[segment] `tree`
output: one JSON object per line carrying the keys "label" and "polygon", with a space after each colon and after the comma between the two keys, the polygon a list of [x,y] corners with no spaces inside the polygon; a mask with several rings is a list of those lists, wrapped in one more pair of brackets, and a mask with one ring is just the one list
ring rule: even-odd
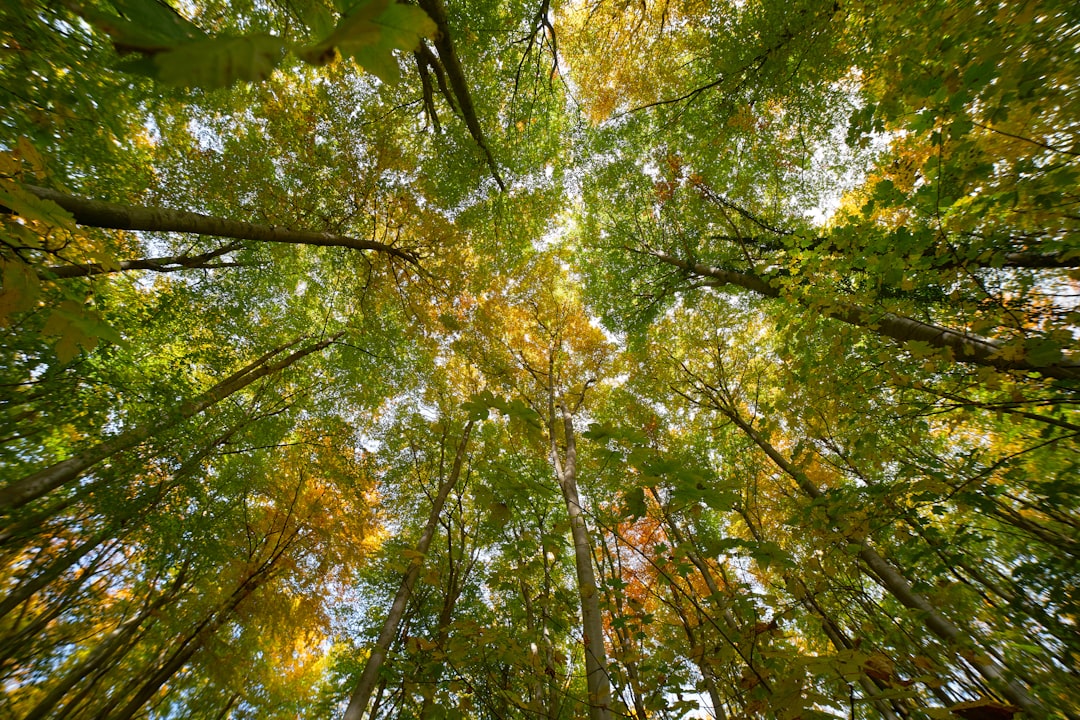
{"label": "tree", "polygon": [[479,342],[494,340],[499,346],[487,351],[477,349],[495,384],[512,392],[515,400],[531,410],[545,434],[547,454],[564,499],[573,545],[581,614],[585,674],[588,688],[587,708],[591,719],[600,720],[610,717],[610,686],[607,667],[607,654],[593,552],[594,544],[587,523],[578,481],[579,465],[575,416],[584,410],[587,394],[610,364],[610,349],[597,327],[591,325],[553,257],[540,255],[512,299],[516,312],[499,296],[478,309],[478,323],[485,331]]}
{"label": "tree", "polygon": [[1073,718],[1080,717],[1073,670],[1079,663],[1078,319],[1076,10],[1060,0],[1005,3],[665,0],[646,2],[308,0],[232,3],[215,0],[19,0],[0,13],[0,468],[0,714],[16,718],[548,718]]}

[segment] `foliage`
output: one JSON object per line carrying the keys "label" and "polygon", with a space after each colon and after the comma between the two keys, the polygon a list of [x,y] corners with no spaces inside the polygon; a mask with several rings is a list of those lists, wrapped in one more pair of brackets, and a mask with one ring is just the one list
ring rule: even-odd
{"label": "foliage", "polygon": [[[1076,9],[1059,0],[1004,3],[667,0],[640,2],[309,0],[277,1],[15,0],[0,13],[0,386],[0,716],[18,718],[576,718],[1069,718],[1078,716],[1079,353]],[[186,211],[191,231],[115,220],[138,210],[159,219]],[[270,243],[236,231],[242,222],[276,236]]]}

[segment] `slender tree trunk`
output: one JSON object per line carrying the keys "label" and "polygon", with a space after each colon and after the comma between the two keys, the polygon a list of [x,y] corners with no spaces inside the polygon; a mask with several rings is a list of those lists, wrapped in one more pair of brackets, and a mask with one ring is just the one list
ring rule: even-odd
{"label": "slender tree trunk", "polygon": [[[232,595],[224,607],[204,620],[196,630],[180,643],[166,661],[158,667],[136,692],[132,698],[115,714],[104,716],[111,720],[131,720],[142,708],[232,616],[237,607],[259,587],[272,577],[272,565],[265,565],[248,577],[245,581]],[[279,553],[274,559],[281,558]]]}
{"label": "slender tree trunk", "polygon": [[599,593],[593,564],[592,547],[577,487],[576,440],[572,417],[565,406],[560,406],[566,446],[564,460],[560,459],[556,430],[554,391],[549,388],[549,420],[550,450],[556,474],[564,499],[570,522],[582,615],[584,652],[589,700],[589,720],[609,720],[611,699],[601,613],[599,607]]}
{"label": "slender tree trunk", "polygon": [[[877,313],[850,303],[836,303],[821,307],[820,312],[829,317],[856,326],[865,328],[903,344],[910,341],[924,342],[934,348],[951,350],[956,361],[992,367],[1002,370],[1034,371],[1055,379],[1080,379],[1080,363],[1069,360],[1048,364],[1035,364],[1023,359],[1010,360],[1001,356],[1002,344],[996,341],[889,313]],[[771,298],[780,298],[780,292],[765,279],[755,275],[728,271],[683,260],[662,252],[652,252],[656,258],[695,276],[711,279],[714,286],[734,285]]]}
{"label": "slender tree trunk", "polygon": [[708,659],[706,649],[701,645],[687,616],[682,605],[678,590],[673,583],[668,583],[672,598],[671,605],[680,618],[680,622],[689,645],[689,656],[701,673],[713,707],[713,717],[722,720],[726,718],[724,707],[716,682],[715,672]]}
{"label": "slender tree trunk", "polygon": [[[856,647],[840,626],[821,606],[803,580],[798,576],[785,572],[782,577],[786,587],[798,587],[801,593],[793,593],[800,604],[821,620],[823,631],[837,651],[851,650]],[[860,672],[859,682],[866,695],[885,720],[898,720],[896,715],[885,699],[880,697],[881,691],[864,672]],[[751,534],[758,542],[762,541],[762,536],[751,520],[748,512],[744,510],[740,513]]]}
{"label": "slender tree trunk", "polygon": [[459,479],[473,423],[471,419],[465,426],[449,476],[443,481],[433,502],[427,522],[377,640],[371,651],[358,684],[352,694],[343,718],[345,720],[360,720],[369,703],[378,680],[379,671],[393,641],[416,582],[423,567],[425,558],[437,528],[440,515],[447,497]]}
{"label": "slender tree trunk", "polygon": [[[475,565],[475,555],[471,556],[467,550],[466,533],[462,518],[458,556],[456,560],[453,539],[453,522],[449,521],[443,524],[447,534],[448,577],[443,602],[439,617],[434,640],[436,648],[444,651],[447,642],[455,608],[463,590],[467,579]],[[431,714],[434,703],[434,692],[425,696],[420,713],[421,720],[426,720]],[[435,682],[438,678],[429,672],[429,680]]]}
{"label": "slender tree trunk", "polygon": [[[629,688],[634,709],[634,717],[638,720],[647,720],[648,714],[644,706],[643,697],[640,685],[640,676],[638,670],[638,663],[633,659],[634,651],[633,642],[629,628],[624,625],[620,627],[613,627],[613,634],[621,656],[620,660],[626,670],[627,682]],[[611,577],[617,577],[619,573],[616,560],[607,543],[602,541],[598,543],[610,567]],[[615,612],[617,617],[625,617],[623,597],[618,593],[607,593],[609,602],[614,605]]]}
{"label": "slender tree trunk", "polygon": [[179,642],[172,647],[168,658],[146,671],[152,674],[139,687],[121,709],[113,715],[112,709],[128,695],[127,688],[122,692],[115,694],[108,704],[94,715],[95,720],[131,720],[145,705],[213,636],[232,617],[239,606],[254,592],[273,578],[278,573],[278,564],[300,533],[302,527],[297,527],[286,536],[285,531],[288,517],[279,530],[273,531],[263,538],[258,553],[269,546],[271,536],[276,538],[269,554],[250,571],[226,600],[208,614]]}
{"label": "slender tree trunk", "polygon": [[70,568],[79,562],[88,554],[108,540],[116,536],[116,529],[111,524],[93,536],[55,560],[49,565],[34,576],[24,580],[14,587],[0,603],[0,619],[5,616],[36,593],[57,579]]}
{"label": "slender tree trunk", "polygon": [[106,266],[99,263],[92,263],[52,266],[38,271],[38,277],[44,280],[77,278],[137,270],[147,270],[163,273],[176,272],[191,269],[216,269],[248,266],[252,263],[228,262],[213,262],[214,259],[236,248],[234,245],[195,256],[182,255],[119,261],[115,266]]}
{"label": "slender tree trunk", "polygon": [[[906,607],[917,612],[925,625],[931,632],[951,645],[962,646],[976,635],[964,632],[921,595],[913,590],[908,580],[874,550],[865,538],[849,536],[848,540],[859,547],[858,556],[869,570],[869,574],[897,600]],[[783,472],[791,477],[807,496],[814,500],[822,499],[822,492],[804,473],[792,464],[733,409],[714,402],[715,407],[745,433]],[[990,658],[983,660],[967,659],[971,666],[993,687],[998,689],[1007,699],[1035,717],[1044,717],[1045,709],[1019,683],[1006,677],[1004,669]]]}
{"label": "slender tree trunk", "polygon": [[52,201],[73,215],[77,224],[110,229],[190,233],[241,240],[347,248],[359,250],[370,250],[392,256],[415,264],[418,258],[415,254],[381,242],[337,235],[330,233],[291,229],[277,226],[256,224],[165,208],[124,205],[79,197],[32,185],[22,187],[42,199]]}
{"label": "slender tree trunk", "polygon": [[214,386],[204,393],[167,414],[167,419],[132,428],[47,468],[15,481],[0,489],[0,513],[12,511],[77,479],[90,468],[114,454],[134,447],[155,436],[178,421],[193,417],[261,378],[285,368],[306,356],[323,349],[340,337],[341,333],[297,351],[272,364],[268,360],[301,341],[294,341],[267,354]]}
{"label": "slender tree trunk", "polygon": [[107,668],[118,651],[133,638],[147,620],[163,606],[175,598],[186,579],[186,569],[181,571],[166,592],[147,605],[134,617],[121,624],[110,636],[101,642],[83,659],[73,667],[69,669],[59,681],[49,689],[48,693],[24,716],[22,720],[40,720],[46,717],[71,689],[88,676]]}
{"label": "slender tree trunk", "polygon": [[731,611],[729,604],[721,599],[725,596],[723,595],[709,565],[702,559],[695,546],[691,543],[687,543],[684,535],[664,506],[654,487],[651,492],[659,508],[662,515],[664,525],[671,534],[672,538],[681,546],[687,548],[687,557],[698,570],[710,592],[710,602],[720,610],[728,627],[734,631],[739,631],[740,624]]}
{"label": "slender tree trunk", "polygon": [[34,655],[37,647],[44,645],[49,641],[43,639],[54,620],[72,607],[82,589],[95,575],[100,567],[117,549],[113,548],[93,557],[80,574],[68,584],[51,604],[27,622],[25,611],[8,622],[8,633],[0,642],[0,676],[11,666],[28,663]]}

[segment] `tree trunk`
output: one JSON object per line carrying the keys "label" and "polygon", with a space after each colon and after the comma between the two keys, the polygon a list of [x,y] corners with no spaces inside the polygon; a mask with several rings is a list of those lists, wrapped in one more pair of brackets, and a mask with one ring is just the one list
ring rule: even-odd
{"label": "tree trunk", "polygon": [[[78,563],[88,554],[108,540],[116,537],[117,528],[110,524],[93,536],[55,560],[45,568],[32,577],[26,578],[17,584],[0,603],[0,618],[4,617],[10,612],[42,589],[56,580],[65,572]],[[124,520],[119,524],[122,528]]]}
{"label": "tree trunk", "polygon": [[407,570],[379,635],[367,661],[360,679],[350,699],[342,720],[360,720],[367,707],[376,684],[382,664],[397,633],[399,624],[403,616],[438,525],[438,521],[447,497],[459,479],[473,423],[471,419],[465,426],[449,476],[443,481],[433,502],[426,525],[416,547]]}
{"label": "tree trunk", "polygon": [[[614,642],[617,642],[619,659],[626,670],[627,683],[634,708],[634,719],[639,720],[647,720],[648,714],[645,708],[637,662],[633,657],[634,653],[633,640],[630,629],[624,625],[620,627],[613,627]],[[601,541],[599,545],[610,567],[610,573],[612,577],[617,577],[619,572],[618,564],[607,543]],[[614,605],[614,611],[617,617],[625,617],[626,613],[622,595],[618,592],[612,593],[606,593],[608,601]]]}
{"label": "tree trunk", "polygon": [[225,262],[211,262],[215,259],[240,247],[240,243],[234,243],[222,248],[195,256],[181,255],[120,261],[116,266],[107,267],[99,263],[92,263],[51,266],[38,271],[39,278],[44,280],[57,279],[67,279],[135,270],[148,270],[164,273],[174,272],[190,269],[210,269],[247,266],[251,263]]}
{"label": "tree trunk", "polygon": [[109,720],[130,720],[190,659],[231,617],[236,608],[260,586],[272,577],[271,568],[265,565],[248,577],[245,581],[233,594],[223,608],[205,619],[195,631],[182,641],[166,661],[160,665],[138,690],[132,698],[115,714],[107,716]]}
{"label": "tree trunk", "polygon": [[105,669],[119,650],[136,634],[150,616],[159,611],[161,607],[175,598],[186,579],[186,567],[178,575],[167,591],[146,606],[134,617],[121,624],[110,636],[101,642],[82,660],[66,672],[61,680],[48,690],[48,692],[21,720],[40,720],[46,717],[71,689],[89,675]]}
{"label": "tree trunk", "polygon": [[[916,612],[930,631],[951,646],[962,646],[976,635],[964,632],[943,615],[929,601],[913,590],[908,580],[874,550],[865,538],[848,536],[848,541],[858,546],[858,555],[873,578],[904,606]],[[1019,683],[1006,677],[1003,668],[991,659],[979,660],[973,658],[966,660],[990,685],[998,690],[1009,700],[1034,717],[1044,717],[1045,709]],[[789,462],[758,432],[754,429],[733,409],[716,404],[716,408],[742,430],[783,472],[791,477],[805,494],[814,500],[822,499],[822,493],[807,475]]]}
{"label": "tree trunk", "polygon": [[418,0],[418,4],[438,26],[435,44],[439,54],[439,60],[457,102],[460,114],[473,138],[483,153],[493,177],[501,190],[505,191],[506,187],[478,120],[462,67],[457,57],[449,29],[446,10],[442,0]]}
{"label": "tree trunk", "polygon": [[[825,612],[803,580],[799,577],[785,571],[782,576],[786,587],[799,587],[800,593],[792,593],[801,605],[821,620],[823,631],[837,651],[851,650],[856,647],[836,621]],[[880,698],[881,692],[876,684],[864,672],[860,672],[858,680],[866,695],[885,720],[899,720],[884,698]],[[744,510],[740,513],[752,536],[760,542],[762,538],[759,531],[750,520],[749,513]]]}
{"label": "tree trunk", "polygon": [[128,692],[117,693],[107,705],[96,713],[95,720],[131,720],[143,707],[213,636],[233,615],[238,607],[254,592],[273,578],[278,570],[278,563],[299,535],[302,528],[298,527],[286,537],[284,523],[281,530],[272,532],[263,539],[268,544],[272,535],[277,538],[268,556],[249,572],[227,599],[208,614],[179,642],[175,644],[167,659],[146,671],[150,676],[118,712],[112,715],[112,709],[126,696]]}
{"label": "tree trunk", "polygon": [[[462,516],[460,527],[458,558],[456,560],[453,539],[453,525],[452,518],[443,524],[447,534],[447,546],[448,570],[444,596],[434,639],[435,647],[444,651],[449,635],[450,627],[456,605],[464,589],[465,583],[475,565],[476,555],[470,555],[468,550],[466,530]],[[425,695],[419,716],[423,720],[427,720],[432,714],[434,703],[434,692]],[[434,684],[437,680],[435,673],[428,673],[428,680]]]}
{"label": "tree trunk", "polygon": [[683,609],[679,592],[674,583],[668,585],[672,597],[671,605],[680,619],[680,623],[683,629],[689,645],[689,656],[701,673],[713,708],[712,716],[718,720],[726,720],[723,703],[716,682],[716,675],[707,657],[706,649],[701,646],[690,622]]}
{"label": "tree trunk", "polygon": [[337,235],[330,233],[291,229],[277,226],[256,224],[166,208],[124,205],[78,197],[47,188],[23,184],[24,189],[42,199],[52,201],[70,213],[78,224],[109,229],[190,233],[241,240],[347,248],[359,250],[370,250],[388,255],[416,264],[418,259],[415,254],[381,242]]}
{"label": "tree trunk", "polygon": [[167,419],[149,423],[121,433],[68,459],[15,481],[0,489],[0,513],[10,512],[77,479],[87,470],[103,460],[117,453],[134,447],[155,436],[179,420],[189,419],[257,380],[287,367],[306,356],[323,349],[340,337],[343,333],[338,334],[296,352],[273,364],[266,364],[271,358],[301,341],[294,341],[267,354],[217,384],[201,395],[166,414]]}
{"label": "tree trunk", "polygon": [[[997,341],[926,323],[887,312],[877,313],[850,303],[837,303],[819,309],[824,315],[858,327],[865,328],[903,344],[910,341],[924,342],[934,348],[951,350],[956,361],[992,367],[1001,370],[1013,370],[1038,372],[1045,376],[1060,379],[1080,379],[1080,363],[1067,360],[1045,365],[1032,363],[1023,359],[1010,360],[1000,356],[1003,345]],[[698,277],[711,279],[714,286],[734,285],[771,298],[780,298],[780,292],[765,279],[756,275],[727,271],[683,260],[661,252],[652,252],[653,257]]]}
{"label": "tree trunk", "polygon": [[561,461],[555,432],[556,428],[555,402],[553,390],[549,390],[549,428],[551,455],[570,521],[582,615],[584,651],[589,703],[589,720],[610,720],[610,685],[607,671],[606,652],[599,602],[599,594],[593,564],[592,547],[577,488],[576,441],[572,418],[565,406],[560,406],[566,443],[565,460]]}

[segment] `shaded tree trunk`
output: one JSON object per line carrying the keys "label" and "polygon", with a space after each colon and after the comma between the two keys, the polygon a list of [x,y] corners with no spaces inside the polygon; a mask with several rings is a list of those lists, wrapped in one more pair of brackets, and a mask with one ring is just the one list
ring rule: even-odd
{"label": "shaded tree trunk", "polygon": [[99,263],[92,263],[51,266],[38,271],[39,279],[67,279],[135,270],[146,270],[165,273],[174,272],[190,269],[211,269],[247,266],[251,263],[225,262],[212,262],[217,258],[239,248],[241,243],[232,243],[216,250],[196,255],[181,255],[120,261],[117,265],[107,267]]}
{"label": "shaded tree trunk", "polygon": [[[863,569],[904,606],[916,612],[930,631],[950,645],[962,646],[968,638],[975,638],[974,634],[963,631],[920,594],[914,591],[909,581],[878,553],[866,539],[849,535],[847,540],[858,547],[858,557],[864,562]],[[823,496],[818,487],[800,470],[792,464],[733,408],[728,406],[717,398],[712,398],[711,405],[729,419],[767,455],[777,467],[794,480],[803,493],[813,500],[822,500]],[[1043,717],[1046,713],[1040,703],[1019,683],[1007,677],[1004,669],[990,658],[980,659],[971,658],[966,661],[992,686],[1003,694],[1007,699],[1035,717]]]}
{"label": "shaded tree trunk", "polygon": [[46,717],[68,692],[89,675],[102,672],[110,666],[114,657],[129,643],[152,615],[156,613],[167,603],[175,599],[186,580],[186,566],[178,575],[166,592],[147,604],[136,616],[124,622],[77,664],[68,670],[60,680],[47,693],[21,720],[40,720]]}
{"label": "shaded tree trunk", "polygon": [[375,644],[372,648],[360,679],[352,694],[344,715],[344,720],[360,720],[369,703],[378,679],[379,671],[392,644],[416,582],[423,567],[425,558],[438,526],[438,521],[447,497],[459,479],[473,423],[469,420],[463,431],[450,474],[443,481],[433,502],[427,522],[411,559],[408,568]]}
{"label": "shaded tree trunk", "polygon": [[551,457],[569,517],[574,548],[575,563],[582,614],[583,637],[590,720],[609,720],[611,698],[602,621],[599,605],[599,593],[593,564],[592,545],[580,501],[577,485],[577,461],[576,438],[572,418],[565,405],[559,407],[565,439],[565,457],[561,460],[556,434],[556,413],[553,389],[549,389],[549,412],[548,427]]}
{"label": "shaded tree trunk", "polygon": [[[924,342],[934,348],[951,350],[956,361],[992,367],[1001,370],[1012,370],[1038,372],[1045,376],[1060,379],[1080,379],[1080,363],[1069,361],[1046,364],[1037,364],[1024,359],[1007,359],[1001,355],[1003,345],[999,342],[951,329],[926,323],[887,312],[875,312],[851,303],[835,303],[819,308],[822,314],[845,323],[864,328],[902,344],[911,341]],[[709,285],[717,287],[731,285],[743,288],[769,298],[781,298],[780,291],[769,283],[767,279],[751,274],[728,271],[684,260],[662,252],[651,252],[654,257],[689,274],[710,280]]]}
{"label": "shaded tree trunk", "polygon": [[74,196],[51,189],[24,184],[23,188],[42,199],[52,201],[70,213],[78,224],[109,229],[190,233],[241,240],[346,248],[379,252],[415,264],[418,260],[416,254],[377,241],[306,230],[295,230],[278,226],[257,224],[165,208],[124,205]]}
{"label": "shaded tree trunk", "polygon": [[306,356],[323,349],[342,336],[342,332],[298,351],[277,362],[268,364],[270,359],[300,342],[302,338],[275,349],[212,387],[201,395],[183,404],[166,415],[167,419],[132,428],[81,452],[68,459],[13,482],[0,489],[0,512],[9,512],[81,477],[85,471],[114,454],[135,447],[181,420],[191,418],[259,379],[285,368]]}

